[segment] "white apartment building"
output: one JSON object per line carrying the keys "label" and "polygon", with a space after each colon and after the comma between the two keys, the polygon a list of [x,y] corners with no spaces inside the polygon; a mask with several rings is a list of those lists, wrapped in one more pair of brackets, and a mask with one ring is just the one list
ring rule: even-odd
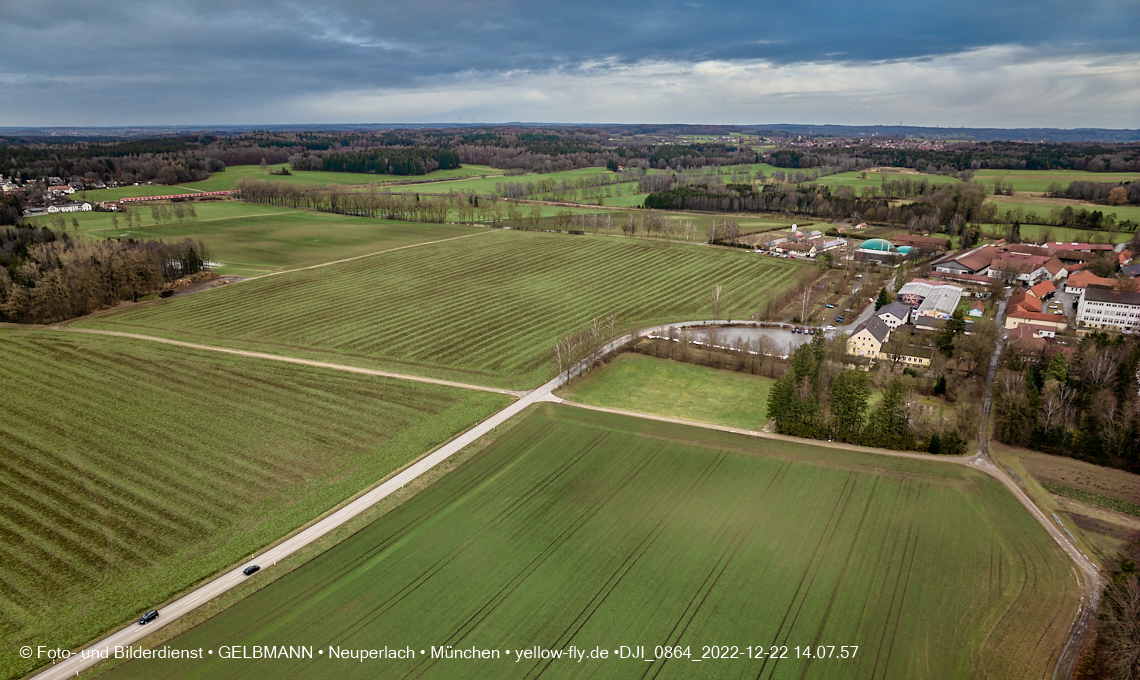
{"label": "white apartment building", "polygon": [[1091,285],[1081,291],[1077,309],[1077,320],[1081,326],[1101,330],[1114,330],[1131,332],[1140,328],[1140,293],[1127,291],[1122,291]]}

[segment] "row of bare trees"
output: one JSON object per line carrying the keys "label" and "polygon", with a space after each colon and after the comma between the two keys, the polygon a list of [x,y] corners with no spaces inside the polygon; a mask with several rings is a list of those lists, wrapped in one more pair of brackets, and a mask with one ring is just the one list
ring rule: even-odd
{"label": "row of bare trees", "polygon": [[243,201],[341,214],[408,221],[441,223],[446,221],[449,210],[458,202],[466,202],[467,198],[451,200],[447,197],[423,196],[416,194],[403,194],[371,188],[363,191],[355,191],[346,187],[333,185],[326,186],[293,184],[289,182],[272,181],[244,178],[235,186],[240,192]]}
{"label": "row of bare trees", "polygon": [[596,364],[606,353],[606,349],[610,342],[615,339],[618,331],[618,317],[612,312],[604,316],[595,318],[577,330],[564,336],[556,341],[553,350],[553,358],[559,375],[564,375],[564,381],[569,381],[573,374],[574,367],[583,363],[586,369]]}

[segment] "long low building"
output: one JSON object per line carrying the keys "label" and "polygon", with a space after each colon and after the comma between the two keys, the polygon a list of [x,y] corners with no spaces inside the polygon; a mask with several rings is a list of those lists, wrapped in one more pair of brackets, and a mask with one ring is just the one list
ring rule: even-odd
{"label": "long low building", "polygon": [[1023,324],[1031,324],[1053,329],[1057,331],[1064,331],[1068,326],[1068,317],[1063,315],[1059,315],[1026,311],[1017,311],[1006,315],[1004,325],[1005,329],[1013,329]]}

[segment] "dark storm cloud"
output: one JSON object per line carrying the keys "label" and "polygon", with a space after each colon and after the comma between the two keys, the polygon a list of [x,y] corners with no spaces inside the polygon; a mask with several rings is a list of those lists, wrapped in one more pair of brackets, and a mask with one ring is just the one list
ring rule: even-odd
{"label": "dark storm cloud", "polygon": [[0,0],[0,85],[8,93],[0,107],[0,124],[28,124],[47,107],[60,107],[80,99],[96,106],[73,114],[94,116],[105,106],[121,118],[135,111],[158,121],[227,122],[244,114],[263,116],[264,103],[350,90],[398,90],[442,78],[494,76],[514,72],[576,72],[588,65],[593,73],[636,63],[761,60],[778,65],[803,62],[855,63],[921,59],[999,45],[1018,45],[1043,54],[1111,55],[1136,51],[1136,30],[1140,23],[1140,4],[1130,0],[1085,3],[968,1],[956,3],[823,1],[746,3],[656,2],[360,2],[119,2],[99,4],[58,1],[50,5]]}

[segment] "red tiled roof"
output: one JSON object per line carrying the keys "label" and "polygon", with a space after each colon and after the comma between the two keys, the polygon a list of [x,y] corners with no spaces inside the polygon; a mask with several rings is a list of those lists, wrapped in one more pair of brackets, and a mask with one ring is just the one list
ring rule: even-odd
{"label": "red tiled roof", "polygon": [[1056,289],[1051,281],[1044,281],[1030,288],[1029,293],[1041,300],[1046,295],[1055,291]]}
{"label": "red tiled roof", "polygon": [[1044,266],[1051,276],[1055,276],[1063,269],[1065,269],[1065,264],[1058,258],[1054,257],[1046,262]]}
{"label": "red tiled roof", "polygon": [[1115,287],[1116,281],[1112,279],[1108,279],[1100,277],[1089,271],[1081,270],[1069,276],[1066,283],[1066,287],[1084,288],[1090,285],[1098,285],[1110,287]]}
{"label": "red tiled roof", "polygon": [[1038,313],[1042,312],[1041,300],[1026,293],[1019,293],[1019,294],[1011,296],[1007,304],[1007,311],[1022,311]]}
{"label": "red tiled roof", "polygon": [[1068,320],[1066,316],[1026,311],[1016,311],[1007,315],[1007,318],[1014,318],[1049,322],[1054,324],[1059,323],[1063,323],[1067,324]]}

